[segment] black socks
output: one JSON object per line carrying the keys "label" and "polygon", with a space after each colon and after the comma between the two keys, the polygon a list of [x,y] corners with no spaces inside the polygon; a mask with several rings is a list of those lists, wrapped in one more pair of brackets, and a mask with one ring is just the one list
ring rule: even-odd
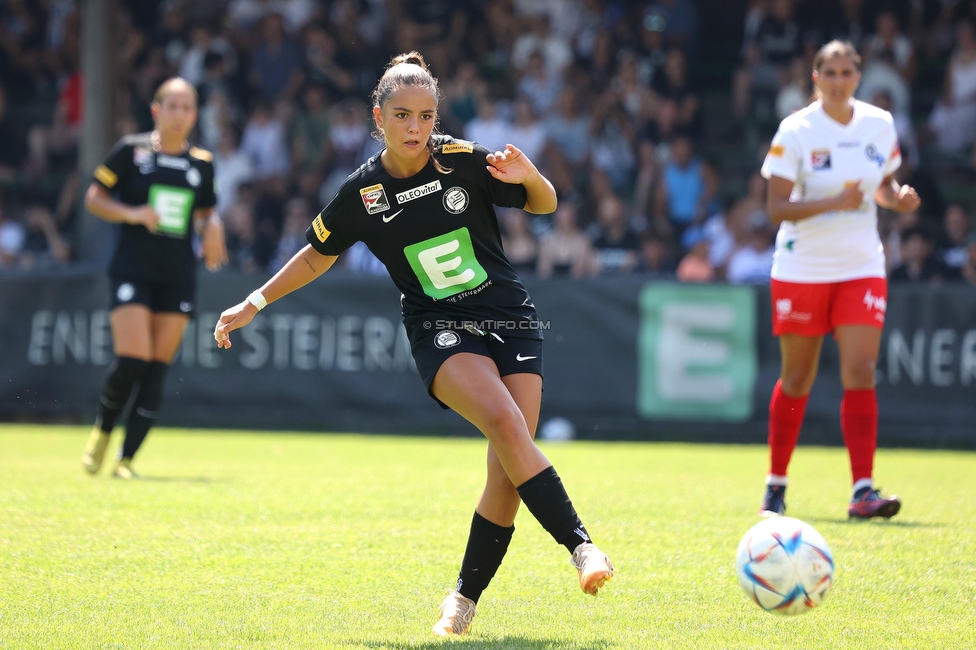
{"label": "black socks", "polygon": [[515,526],[506,528],[490,522],[475,511],[472,521],[466,548],[457,583],[457,591],[463,596],[472,600],[476,603],[494,576],[506,553],[514,532]]}
{"label": "black socks", "polygon": [[532,514],[557,542],[563,545],[572,553],[579,544],[591,541],[576,512],[554,468],[551,466],[517,487],[521,499]]}
{"label": "black socks", "polygon": [[134,385],[139,382],[150,363],[144,360],[128,357],[118,357],[111,365],[100,396],[100,405],[98,419],[98,425],[104,433],[110,433],[114,427],[117,417],[128,401],[131,392]]}
{"label": "black socks", "polygon": [[164,379],[169,366],[165,363],[157,361],[148,363],[140,384],[127,422],[125,439],[122,448],[121,457],[132,459],[148,434],[150,429],[157,419],[162,400]]}

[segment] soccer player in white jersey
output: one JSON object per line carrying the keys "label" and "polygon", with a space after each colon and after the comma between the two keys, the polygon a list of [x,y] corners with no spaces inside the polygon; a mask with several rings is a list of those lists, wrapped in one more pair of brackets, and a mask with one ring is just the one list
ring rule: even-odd
{"label": "soccer player in white jersey", "polygon": [[832,41],[817,51],[812,76],[819,99],[782,121],[761,170],[769,182],[767,209],[771,220],[779,225],[771,281],[774,334],[779,337],[782,359],[781,376],[772,393],[769,410],[770,470],[766,481],[767,487],[760,515],[783,515],[788,463],[798,440],[808,397],[817,373],[823,336],[832,332],[838,344],[844,395],[840,410],[842,432],[850,457],[854,493],[847,511],[850,518],[892,517],[902,506],[897,497],[884,498],[873,485],[872,474],[877,435],[877,405],[874,376],[886,309],[887,287],[884,256],[877,228],[877,205],[897,211],[914,211],[921,203],[915,190],[893,180],[902,159],[891,114],[852,98],[860,79],[860,58],[850,42]]}

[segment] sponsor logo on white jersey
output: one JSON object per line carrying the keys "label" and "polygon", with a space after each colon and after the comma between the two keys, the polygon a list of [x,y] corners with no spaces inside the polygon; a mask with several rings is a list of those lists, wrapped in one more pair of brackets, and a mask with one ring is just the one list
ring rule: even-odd
{"label": "sponsor logo on white jersey", "polygon": [[439,180],[435,180],[427,184],[404,191],[395,195],[398,204],[402,204],[428,195],[441,190],[442,186]]}

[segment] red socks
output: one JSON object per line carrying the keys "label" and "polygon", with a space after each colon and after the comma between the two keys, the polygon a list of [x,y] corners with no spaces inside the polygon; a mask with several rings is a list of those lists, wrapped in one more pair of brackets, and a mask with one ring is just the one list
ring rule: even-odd
{"label": "red socks", "polygon": [[841,426],[845,443],[849,452],[852,478],[855,483],[860,479],[871,478],[877,439],[878,408],[875,388],[865,390],[845,390],[841,406]]}
{"label": "red socks", "polygon": [[781,390],[781,381],[777,381],[772,394],[769,407],[769,433],[768,438],[771,459],[770,470],[770,475],[786,476],[787,468],[793,451],[796,447],[808,400],[808,394],[801,397],[790,397]]}

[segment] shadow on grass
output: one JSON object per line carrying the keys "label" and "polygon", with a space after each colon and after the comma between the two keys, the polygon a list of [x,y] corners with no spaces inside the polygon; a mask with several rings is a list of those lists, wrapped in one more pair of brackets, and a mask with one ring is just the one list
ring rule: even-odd
{"label": "shadow on grass", "polygon": [[350,642],[350,645],[360,645],[370,648],[391,648],[407,650],[443,650],[447,648],[454,650],[478,650],[482,649],[497,650],[558,650],[562,648],[573,648],[579,650],[604,650],[611,645],[606,641],[599,641],[587,643],[565,640],[543,639],[535,639],[517,636],[506,636],[499,638],[490,639],[480,638],[461,638],[453,637],[435,641],[424,642],[417,644],[392,644],[376,641],[368,641]]}
{"label": "shadow on grass", "polygon": [[180,483],[201,484],[205,484],[221,482],[214,479],[206,477],[153,476],[139,475],[138,480],[140,482]]}
{"label": "shadow on grass", "polygon": [[803,520],[809,523],[824,523],[837,524],[866,525],[871,524],[885,526],[908,528],[945,528],[946,524],[935,522],[922,522],[907,520],[886,520],[882,518],[873,518],[869,520],[845,518],[811,517]]}

